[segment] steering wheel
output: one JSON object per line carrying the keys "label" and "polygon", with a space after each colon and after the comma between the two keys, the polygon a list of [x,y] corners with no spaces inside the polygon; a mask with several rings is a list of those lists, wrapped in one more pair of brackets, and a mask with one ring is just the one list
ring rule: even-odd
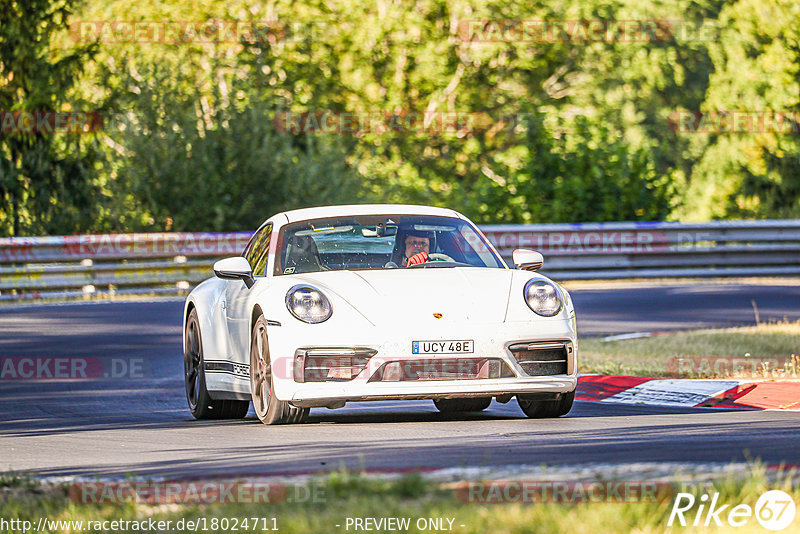
{"label": "steering wheel", "polygon": [[445,254],[441,253],[433,253],[428,255],[428,261],[440,261],[455,262],[455,260],[451,257]]}

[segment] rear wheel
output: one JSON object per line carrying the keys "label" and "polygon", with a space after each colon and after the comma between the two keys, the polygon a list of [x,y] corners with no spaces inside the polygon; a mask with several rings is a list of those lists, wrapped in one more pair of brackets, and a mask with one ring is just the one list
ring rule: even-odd
{"label": "rear wheel", "polygon": [[211,398],[207,390],[204,369],[203,351],[199,325],[199,321],[196,309],[192,309],[187,318],[185,332],[184,371],[186,396],[190,411],[196,419],[239,419],[245,417],[249,408],[249,401],[227,400],[215,400]]}
{"label": "rear wheel", "polygon": [[434,403],[436,407],[440,412],[445,413],[470,412],[477,412],[482,411],[490,406],[492,398],[488,397],[486,398],[466,398],[444,399],[434,399]]}
{"label": "rear wheel", "polygon": [[292,406],[287,402],[278,400],[274,394],[273,387],[272,373],[267,334],[267,323],[263,316],[260,316],[253,327],[251,342],[250,377],[251,392],[255,413],[264,424],[275,424],[298,423],[302,422],[308,414],[309,408],[297,408]]}
{"label": "rear wheel", "polygon": [[559,399],[551,400],[538,400],[534,397],[527,397],[523,395],[518,395],[517,400],[520,407],[527,417],[532,418],[556,418],[567,414],[572,408],[574,402],[575,390],[570,392],[561,394]]}

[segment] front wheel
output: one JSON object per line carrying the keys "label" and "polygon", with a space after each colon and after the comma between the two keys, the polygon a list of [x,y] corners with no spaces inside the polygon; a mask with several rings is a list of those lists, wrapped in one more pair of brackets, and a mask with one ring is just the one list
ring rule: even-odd
{"label": "front wheel", "polygon": [[210,397],[207,389],[204,368],[203,350],[198,317],[196,309],[192,309],[187,318],[185,330],[184,348],[184,372],[186,396],[190,411],[196,419],[240,419],[245,417],[249,408],[249,401],[225,400],[215,400]]}
{"label": "front wheel", "polygon": [[553,400],[537,400],[534,398],[527,398],[523,395],[518,395],[517,400],[520,407],[527,417],[532,418],[556,418],[567,414],[572,408],[574,402],[575,392],[574,390],[570,392],[561,394],[560,398]]}
{"label": "front wheel", "polygon": [[472,412],[477,412],[485,410],[491,403],[492,397],[486,398],[466,398],[444,399],[434,399],[434,403],[436,407],[440,412],[445,413]]}
{"label": "front wheel", "polygon": [[309,408],[297,408],[292,406],[287,402],[278,400],[274,394],[272,372],[267,334],[267,324],[264,317],[260,315],[253,328],[251,342],[250,375],[251,392],[255,413],[264,424],[270,425],[302,422],[308,414]]}

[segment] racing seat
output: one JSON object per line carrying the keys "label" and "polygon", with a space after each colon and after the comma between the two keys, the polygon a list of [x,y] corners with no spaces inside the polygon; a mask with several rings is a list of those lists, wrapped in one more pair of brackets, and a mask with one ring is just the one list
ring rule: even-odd
{"label": "racing seat", "polygon": [[316,272],[324,270],[328,270],[321,262],[316,244],[311,236],[303,236],[293,235],[288,241],[286,247],[286,259],[284,263],[284,274]]}

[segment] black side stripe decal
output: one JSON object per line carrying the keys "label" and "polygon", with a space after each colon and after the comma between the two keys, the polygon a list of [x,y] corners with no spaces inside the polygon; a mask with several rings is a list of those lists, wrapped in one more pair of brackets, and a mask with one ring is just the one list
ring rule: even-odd
{"label": "black side stripe decal", "polygon": [[204,361],[204,370],[210,372],[219,372],[233,374],[234,376],[249,377],[249,365],[224,361]]}

